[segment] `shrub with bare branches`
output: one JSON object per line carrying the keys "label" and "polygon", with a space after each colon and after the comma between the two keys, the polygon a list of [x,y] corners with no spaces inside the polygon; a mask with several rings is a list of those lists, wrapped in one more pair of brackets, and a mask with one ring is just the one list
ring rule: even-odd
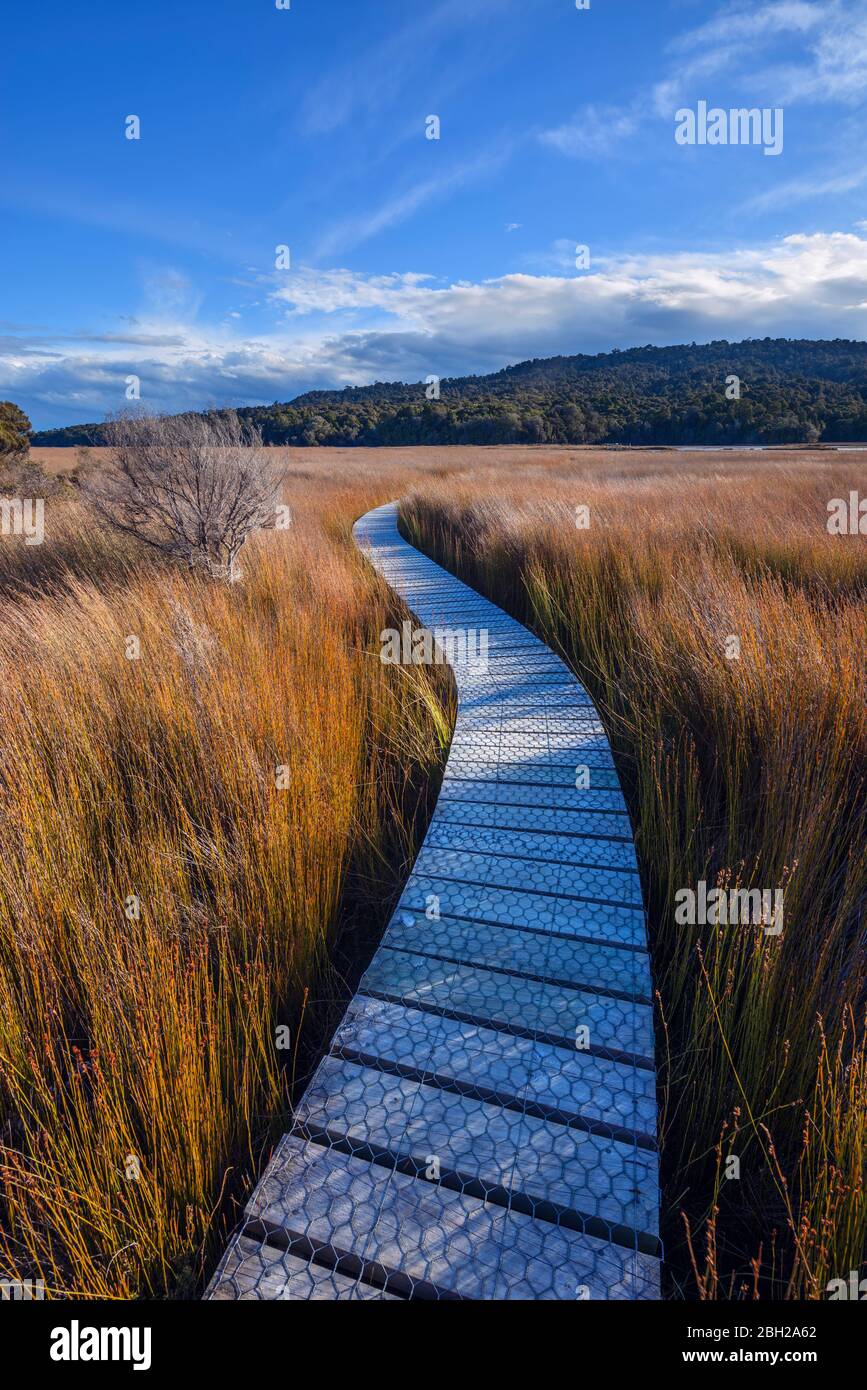
{"label": "shrub with bare branches", "polygon": [[82,490],[99,516],[115,528],[138,539],[161,552],[228,582],[237,578],[237,556],[250,533],[276,524],[281,479],[256,428],[242,421],[233,410],[194,415],[122,414],[107,422],[103,432],[113,452],[111,462],[83,482]]}

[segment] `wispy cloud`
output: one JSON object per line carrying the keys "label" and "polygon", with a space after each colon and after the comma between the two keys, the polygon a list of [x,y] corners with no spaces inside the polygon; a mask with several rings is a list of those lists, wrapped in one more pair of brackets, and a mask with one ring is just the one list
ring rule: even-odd
{"label": "wispy cloud", "polygon": [[497,12],[511,7],[516,0],[439,0],[439,2],[412,7],[412,17],[401,27],[353,55],[350,62],[337,65],[322,76],[304,101],[301,114],[302,127],[308,134],[327,134],[335,131],[352,119],[373,113],[386,107],[412,86],[419,68],[429,59],[431,51],[451,47],[453,60],[456,34],[474,25],[489,24],[495,21]]}
{"label": "wispy cloud", "polygon": [[512,148],[510,142],[501,142],[496,147],[486,150],[427,179],[421,180],[359,216],[340,221],[323,234],[315,249],[315,259],[326,259],[362,244],[382,232],[410,218],[425,205],[442,198],[469,184],[477,182],[495,173],[507,162]]}
{"label": "wispy cloud", "polygon": [[697,82],[719,74],[728,74],[744,92],[765,94],[766,102],[792,104],[803,101],[850,102],[863,99],[867,72],[867,17],[861,0],[774,0],[756,7],[751,0],[740,0],[740,5],[728,5],[709,21],[679,35],[669,46],[674,68],[654,87],[654,106],[659,115],[669,115],[681,98],[689,99]]}
{"label": "wispy cloud", "polygon": [[756,7],[752,0],[740,0],[740,3],[729,4],[714,17],[676,37],[670,44],[671,51],[679,53],[711,47],[726,50],[740,48],[746,43],[787,33],[805,34],[813,32],[827,20],[829,12],[835,6],[822,0],[774,0]]}
{"label": "wispy cloud", "polygon": [[651,88],[623,107],[586,107],[564,125],[541,132],[540,140],[570,157],[607,158],[621,145],[647,128],[648,115],[669,121],[679,106],[700,96],[708,98],[715,80],[735,87],[741,99],[762,97],[763,104],[794,105],[800,102],[853,104],[863,100],[867,91],[867,20],[863,0],[773,0],[757,6],[752,0],[722,6],[712,18],[679,34],[667,47],[667,68]]}
{"label": "wispy cloud", "polygon": [[828,8],[805,61],[782,65],[769,71],[768,78],[778,82],[782,100],[789,102],[807,101],[816,103],[839,102],[851,105],[863,103],[867,90],[867,15],[860,0],[856,8],[850,9],[848,5],[837,3]]}
{"label": "wispy cloud", "polygon": [[867,181],[867,164],[863,164],[854,169],[827,177],[820,172],[779,184],[759,195],[752,197],[743,204],[743,211],[762,211],[790,206],[820,198],[849,193],[864,186]]}
{"label": "wispy cloud", "polygon": [[541,132],[540,138],[542,142],[571,157],[589,159],[605,158],[622,142],[627,139],[635,132],[638,122],[637,114],[634,110],[590,104],[583,107],[567,124]]}

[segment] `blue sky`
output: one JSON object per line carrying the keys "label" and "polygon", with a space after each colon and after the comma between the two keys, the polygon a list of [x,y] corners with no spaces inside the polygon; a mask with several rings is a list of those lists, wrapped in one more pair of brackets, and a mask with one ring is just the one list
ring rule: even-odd
{"label": "blue sky", "polygon": [[[591,0],[587,11],[570,0],[292,0],[288,11],[269,0],[150,0],[145,4],[43,2],[6,9],[0,117],[0,395],[20,402],[39,428],[99,418],[124,406],[127,375],[140,377],[142,401],[160,410],[284,400],[315,387],[486,371],[529,357],[656,343],[771,334],[864,337],[867,311],[867,8],[864,0]],[[784,147],[776,158],[756,146],[678,146],[674,112],[705,100],[713,107],[772,107],[784,111]],[[291,247],[291,270],[274,266],[278,245]],[[141,118],[141,140],[124,136],[129,115]],[[576,245],[590,247],[590,268],[575,268]],[[424,135],[429,115],[441,118],[440,140]]]}

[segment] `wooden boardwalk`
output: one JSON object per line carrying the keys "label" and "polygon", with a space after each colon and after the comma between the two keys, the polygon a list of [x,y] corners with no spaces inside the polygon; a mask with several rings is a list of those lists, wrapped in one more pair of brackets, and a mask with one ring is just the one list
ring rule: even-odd
{"label": "wooden boardwalk", "polygon": [[441,794],[427,836],[381,945],[255,1192],[207,1293],[213,1299],[653,1299],[660,1298],[655,1080],[651,990],[642,899],[631,828],[604,730],[588,694],[560,660],[524,628],[401,539],[392,503],[369,513],[354,527],[357,541],[425,628],[488,633],[488,658],[456,665],[458,715]]}

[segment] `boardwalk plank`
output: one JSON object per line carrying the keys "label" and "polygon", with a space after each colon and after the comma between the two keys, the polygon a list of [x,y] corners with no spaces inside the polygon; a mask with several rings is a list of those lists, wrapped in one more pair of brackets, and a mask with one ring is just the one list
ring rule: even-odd
{"label": "boardwalk plank", "polygon": [[532,1037],[517,1036],[480,1025],[365,996],[355,996],[334,1041],[335,1050],[453,1080],[471,1087],[517,1096],[539,1109],[652,1137],[656,1125],[655,1073],[584,1051],[566,1051]]}

